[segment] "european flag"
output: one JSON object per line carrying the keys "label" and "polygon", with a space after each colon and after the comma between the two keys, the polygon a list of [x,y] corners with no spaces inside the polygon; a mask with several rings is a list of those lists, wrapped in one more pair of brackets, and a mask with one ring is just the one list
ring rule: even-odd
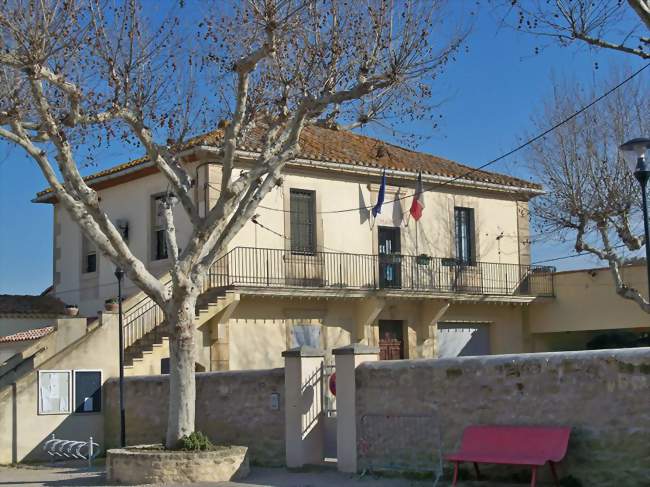
{"label": "european flag", "polygon": [[372,213],[373,217],[377,218],[377,215],[381,213],[381,208],[383,204],[385,195],[386,181],[386,170],[384,169],[382,176],[381,183],[376,204],[372,209]]}

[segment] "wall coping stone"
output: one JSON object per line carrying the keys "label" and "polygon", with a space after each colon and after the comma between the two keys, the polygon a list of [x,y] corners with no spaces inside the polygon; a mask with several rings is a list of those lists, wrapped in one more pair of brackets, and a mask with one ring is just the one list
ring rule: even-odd
{"label": "wall coping stone", "polygon": [[[281,368],[250,370],[220,371],[200,372],[196,372],[195,375],[197,382],[204,380],[209,379],[209,376],[232,377],[241,376],[249,378],[262,377],[266,377],[269,373],[273,375],[284,375],[284,367]],[[142,382],[165,383],[169,381],[169,374],[156,374],[158,375],[128,376],[124,377],[125,384],[131,382],[141,383]],[[119,377],[114,377],[107,379],[107,382],[119,382]]]}
{"label": "wall coping stone", "polygon": [[358,343],[354,343],[349,345],[333,349],[332,352],[333,355],[375,355],[380,353],[380,348],[378,347],[370,346]]}
{"label": "wall coping stone", "polygon": [[282,352],[282,357],[325,357],[325,351],[321,349],[305,346],[297,347]]}
{"label": "wall coping stone", "polygon": [[627,360],[646,364],[650,364],[650,347],[639,347],[637,348],[593,350],[583,351],[545,352],[518,354],[490,355],[480,356],[427,359],[365,362],[359,367],[370,368],[389,368],[393,369],[408,368],[443,368],[470,366],[476,367],[506,365],[525,363],[537,363],[541,362],[556,363],[569,360],[579,361],[593,359]]}

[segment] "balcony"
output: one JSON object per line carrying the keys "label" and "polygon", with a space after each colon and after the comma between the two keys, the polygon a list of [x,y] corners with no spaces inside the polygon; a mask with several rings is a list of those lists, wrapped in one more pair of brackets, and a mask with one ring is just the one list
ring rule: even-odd
{"label": "balcony", "polygon": [[553,281],[554,268],[546,266],[523,266],[515,264],[476,262],[469,264],[452,259],[426,256],[353,254],[329,252],[300,253],[279,249],[236,247],[220,258],[211,268],[207,278],[206,288],[232,287],[297,288],[337,290],[383,290],[395,292],[441,293],[489,296],[511,296],[550,297],[554,296]]}

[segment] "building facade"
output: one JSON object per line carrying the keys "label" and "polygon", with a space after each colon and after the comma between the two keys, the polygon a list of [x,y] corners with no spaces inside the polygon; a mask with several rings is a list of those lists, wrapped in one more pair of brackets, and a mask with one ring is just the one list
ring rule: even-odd
{"label": "building facade", "polygon": [[[210,270],[197,311],[198,370],[246,369],[282,366],[281,351],[301,344],[330,349],[355,342],[381,346],[384,358],[411,358],[522,352],[530,350],[529,307],[534,301],[541,306],[554,296],[550,268],[530,266],[528,200],[542,192],[538,185],[500,174],[477,171],[445,159],[416,152],[348,132],[308,127],[301,138],[301,155],[285,167],[281,182],[262,202],[253,220],[247,223]],[[136,160],[87,178],[100,195],[102,207],[124,235],[134,253],[163,280],[169,264],[160,205],[168,190],[165,178],[144,160]],[[95,316],[106,300],[117,296],[113,265],[86,240],[66,212],[46,190],[35,201],[54,204],[54,233],[53,294],[67,303],[78,303],[82,315]],[[128,361],[134,364],[133,373],[158,373],[166,368],[167,343],[159,312],[150,300],[126,282],[125,325]],[[195,177],[195,198],[202,213],[216,201],[221,182],[220,163],[213,146],[219,132],[193,139],[184,153],[185,166]],[[409,213],[418,173],[422,172],[424,211],[418,222]],[[181,209],[176,209],[176,227],[181,249],[189,237],[192,228]],[[239,153],[237,173],[250,167],[256,155],[254,139]],[[370,210],[377,202],[383,173],[386,177],[384,203],[375,217]]]}

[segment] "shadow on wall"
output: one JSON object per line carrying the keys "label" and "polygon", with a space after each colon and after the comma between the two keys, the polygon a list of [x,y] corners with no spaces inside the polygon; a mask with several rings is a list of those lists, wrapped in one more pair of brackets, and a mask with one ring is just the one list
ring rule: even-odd
{"label": "shadow on wall", "polygon": [[438,350],[438,358],[444,358],[485,355],[490,355],[490,346],[489,325],[485,324],[465,324],[461,325],[457,324],[439,323],[437,332]]}
{"label": "shadow on wall", "polygon": [[[33,404],[19,406],[18,402],[21,395],[21,389],[30,388],[36,391],[37,387],[37,381],[30,381],[21,388],[12,383],[11,390],[11,416],[12,430],[11,459],[12,463],[49,461],[53,458],[43,450],[44,443],[54,435],[57,439],[77,441],[89,441],[90,437],[100,445],[100,456],[104,451],[104,403],[102,399],[102,409],[98,412],[77,412],[58,414],[38,414],[37,394],[34,394]],[[29,417],[22,417],[32,406],[35,414]],[[37,445],[27,451],[23,450],[20,445]],[[102,397],[104,394],[104,387],[102,387]]]}
{"label": "shadow on wall", "polygon": [[[285,460],[284,401],[284,369],[196,373],[196,430],[205,433],[214,444],[230,444],[248,446],[252,461],[264,465],[283,465]],[[166,432],[168,409],[168,375],[127,377],[125,383],[126,437],[128,445],[155,443],[160,443]],[[105,432],[108,449],[117,446],[119,439],[119,401],[118,380],[110,379],[106,386]]]}
{"label": "shadow on wall", "polygon": [[[560,477],[571,475],[592,487],[646,485],[650,474],[647,437],[650,433],[650,416],[647,411],[650,388],[650,348],[597,351],[543,353],[448,359],[364,363],[357,368],[357,424],[361,425],[358,438],[360,469],[391,465],[399,457],[407,466],[425,463],[433,469],[429,431],[414,424],[406,429],[405,419],[422,417],[440,421],[443,453],[455,451],[465,426],[482,424],[570,426],[573,430],[567,457],[559,466]],[[485,468],[487,477],[496,480],[511,480],[517,469]],[[377,428],[388,437],[394,432],[395,441],[385,444],[383,448],[367,448]],[[542,481],[550,480],[544,468]],[[623,461],[626,468],[617,468]],[[385,399],[389,390],[391,401]]]}

